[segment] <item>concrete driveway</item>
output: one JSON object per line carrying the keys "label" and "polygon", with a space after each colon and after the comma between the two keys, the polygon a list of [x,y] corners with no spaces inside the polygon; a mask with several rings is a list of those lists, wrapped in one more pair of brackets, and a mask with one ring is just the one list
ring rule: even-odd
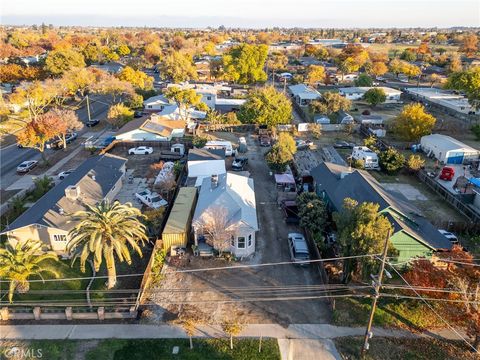
{"label": "concrete driveway", "polygon": [[281,211],[276,203],[276,187],[274,181],[264,160],[264,153],[269,149],[259,147],[256,137],[248,135],[247,139],[249,151],[245,154],[249,157],[248,170],[254,180],[258,219],[260,230],[257,236],[257,247],[255,257],[234,264],[228,270],[202,271],[187,273],[172,273],[171,271],[183,269],[196,269],[229,266],[224,260],[192,257],[170,264],[158,288],[152,290],[151,300],[160,306],[153,310],[159,318],[165,318],[165,309],[174,313],[182,310],[182,304],[190,303],[207,314],[209,323],[217,323],[232,317],[246,323],[277,323],[285,326],[292,323],[324,323],[330,320],[330,311],[323,299],[287,300],[291,297],[321,296],[320,289],[313,290],[304,288],[308,285],[321,285],[321,279],[313,266],[299,268],[290,264],[247,268],[234,268],[239,264],[261,264],[291,261],[286,237],[289,231],[300,231],[297,227],[285,225]]}

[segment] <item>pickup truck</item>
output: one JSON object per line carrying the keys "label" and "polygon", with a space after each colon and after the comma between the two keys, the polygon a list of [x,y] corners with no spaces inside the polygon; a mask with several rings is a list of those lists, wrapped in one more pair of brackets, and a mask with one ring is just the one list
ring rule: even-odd
{"label": "pickup truck", "polygon": [[282,202],[282,208],[284,215],[286,224],[299,224],[300,220],[299,216],[298,215],[298,207],[295,201],[292,201],[286,200]]}
{"label": "pickup truck", "polygon": [[169,203],[161,197],[158,193],[157,193],[146,189],[141,192],[137,193],[135,193],[136,198],[141,202],[150,207],[156,209],[167,205]]}

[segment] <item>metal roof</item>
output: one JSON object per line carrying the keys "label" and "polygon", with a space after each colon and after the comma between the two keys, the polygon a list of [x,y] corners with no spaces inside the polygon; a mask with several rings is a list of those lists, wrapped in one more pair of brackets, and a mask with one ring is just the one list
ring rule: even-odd
{"label": "metal roof", "polygon": [[166,224],[162,234],[180,234],[184,233],[188,231],[190,227],[190,218],[195,202],[197,193],[197,189],[194,187],[182,187],[179,191],[172,208]]}

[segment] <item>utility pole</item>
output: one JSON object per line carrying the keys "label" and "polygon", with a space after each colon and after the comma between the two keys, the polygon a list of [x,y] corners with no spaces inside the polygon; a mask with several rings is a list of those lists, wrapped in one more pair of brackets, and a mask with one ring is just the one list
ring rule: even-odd
{"label": "utility pole", "polygon": [[86,97],[87,109],[88,117],[88,121],[91,121],[90,107],[89,102],[89,97],[87,93]]}
{"label": "utility pole", "polygon": [[374,280],[375,288],[374,286],[375,293],[373,299],[371,310],[366,330],[364,339],[364,343],[361,352],[362,358],[368,349],[369,345],[368,341],[372,336],[371,329],[378,299],[380,295],[379,294],[380,289],[382,284],[383,274],[385,270],[385,264],[387,256],[388,248],[388,242],[391,234],[391,230],[389,229],[386,237],[383,250],[380,270],[376,278],[373,275]]}

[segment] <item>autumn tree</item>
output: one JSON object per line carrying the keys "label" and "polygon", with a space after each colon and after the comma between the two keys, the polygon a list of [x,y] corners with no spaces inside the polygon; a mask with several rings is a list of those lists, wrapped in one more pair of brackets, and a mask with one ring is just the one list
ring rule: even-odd
{"label": "autumn tree", "polygon": [[431,51],[429,47],[427,42],[422,42],[419,46],[416,51],[420,58],[423,60],[427,55],[431,54]]}
{"label": "autumn tree", "polygon": [[342,110],[345,111],[349,110],[351,106],[351,101],[342,96],[338,93],[332,92],[325,92],[320,99],[311,102],[310,107],[311,111],[314,113],[324,114],[329,115],[337,112]]}
{"label": "autumn tree", "polygon": [[10,103],[15,104],[21,107],[27,107],[30,120],[35,120],[40,115],[47,111],[49,106],[53,103],[58,94],[58,88],[51,86],[46,86],[38,81],[18,87],[15,92],[11,94],[9,99]]}
{"label": "autumn tree", "polygon": [[160,72],[160,76],[164,79],[170,80],[174,82],[182,82],[190,80],[196,80],[198,77],[196,69],[194,65],[190,56],[177,51],[170,51],[161,61],[159,65]]}
{"label": "autumn tree", "polygon": [[233,321],[225,321],[221,324],[223,332],[224,331],[228,336],[229,334],[230,342],[230,347],[232,351],[233,349],[233,337],[239,335],[243,329],[244,326],[237,321],[235,320]]}
{"label": "autumn tree", "polygon": [[202,98],[201,94],[197,94],[194,89],[183,89],[177,86],[171,86],[166,89],[164,93],[165,97],[175,102],[178,106],[180,115],[183,120],[188,120],[188,112],[190,108],[195,106],[199,104]]}
{"label": "autumn tree", "polygon": [[478,39],[477,35],[473,33],[467,35],[462,39],[462,43],[460,47],[459,51],[464,53],[469,57],[471,57],[475,55],[478,51],[479,50]]}
{"label": "autumn tree", "polygon": [[446,84],[446,88],[460,90],[464,92],[467,96],[470,105],[476,109],[480,109],[480,67],[476,66],[465,71],[456,72],[450,75],[448,79]]}
{"label": "autumn tree", "polygon": [[310,85],[315,85],[319,83],[324,83],[326,78],[326,74],[325,69],[323,66],[317,65],[310,65],[307,70],[306,77],[306,82]]}
{"label": "autumn tree", "polygon": [[64,50],[55,50],[50,52],[47,57],[45,61],[45,65],[47,70],[54,75],[60,75],[72,68],[81,67],[85,67],[85,63],[84,58],[82,54],[74,50],[70,49],[66,49]]}
{"label": "autumn tree", "polygon": [[290,100],[282,93],[278,91],[273,87],[267,87],[253,90],[248,96],[246,101],[238,113],[238,119],[243,123],[250,123],[263,125],[267,125],[272,127],[281,124],[290,124],[292,117],[292,106]]}
{"label": "autumn tree", "polygon": [[84,97],[91,85],[95,83],[98,79],[101,73],[99,70],[92,68],[72,68],[64,73],[61,79],[62,84],[67,88],[70,95],[74,95],[78,92],[80,96]]}
{"label": "autumn tree", "polygon": [[419,155],[417,155],[413,154],[409,156],[406,162],[406,165],[410,172],[416,172],[423,168],[425,164],[425,160]]}
{"label": "autumn tree", "polygon": [[449,73],[460,72],[463,70],[462,62],[460,57],[459,54],[455,53],[450,56],[450,57],[447,68]]}
{"label": "autumn tree", "polygon": [[388,68],[386,64],[384,62],[376,61],[377,62],[373,62],[371,68],[370,67],[370,72],[373,76],[378,77],[383,75],[387,73],[388,72]]}
{"label": "autumn tree", "polygon": [[144,72],[139,70],[135,70],[128,66],[127,66],[122,69],[118,75],[118,78],[121,80],[126,81],[132,84],[134,88],[142,90],[149,90],[153,89],[153,77],[149,76]]}
{"label": "autumn tree", "polygon": [[23,129],[17,135],[17,143],[25,147],[36,149],[40,152],[44,161],[46,160],[44,151],[45,149],[46,142],[60,134],[58,129],[63,130],[59,124],[57,116],[52,113],[46,113],[41,115],[40,115],[35,119],[27,123]]}
{"label": "autumn tree", "polygon": [[436,122],[436,120],[434,116],[426,112],[424,106],[418,103],[413,103],[404,106],[401,113],[394,119],[393,124],[394,131],[403,139],[407,141],[418,141],[422,136],[430,134]]}
{"label": "autumn tree", "polygon": [[272,78],[273,84],[275,81],[275,73],[280,70],[285,69],[286,66],[288,62],[288,59],[286,55],[282,53],[278,52],[274,52],[274,53],[268,55],[267,62],[267,68],[271,70],[272,72]]}
{"label": "autumn tree", "polygon": [[198,224],[206,239],[206,242],[209,244],[221,254],[224,252],[229,251],[231,247],[231,239],[235,232],[230,226],[228,217],[227,219],[228,210],[222,206],[216,206],[210,208],[202,214]]}
{"label": "autumn tree", "polygon": [[[333,218],[336,224],[338,231],[338,240],[341,246],[342,256],[346,257],[361,254],[378,254],[382,252],[385,241],[388,235],[392,230],[392,226],[386,217],[379,212],[379,205],[377,204],[366,202],[360,204],[356,201],[350,198],[344,199],[343,208],[333,214]],[[360,260],[353,258],[344,260],[343,269],[343,282],[348,284],[353,273],[357,274],[361,278],[366,278],[373,266],[378,263],[375,258],[367,258]],[[394,251],[390,249],[390,255]]]}
{"label": "autumn tree", "polygon": [[129,121],[133,119],[134,111],[129,108],[122,103],[111,105],[108,111],[107,118],[108,122],[114,126],[118,128],[122,126]]}
{"label": "autumn tree", "polygon": [[49,111],[52,115],[56,117],[58,126],[57,128],[59,136],[63,143],[63,148],[65,149],[67,148],[66,137],[68,133],[80,130],[83,128],[83,123],[79,119],[75,111],[67,109],[62,109],[56,108]]}
{"label": "autumn tree", "polygon": [[148,62],[152,64],[156,64],[161,58],[162,54],[162,50],[158,42],[154,42],[146,44],[143,50],[145,58]]}
{"label": "autumn tree", "polygon": [[130,97],[135,93],[132,84],[126,81],[121,80],[114,76],[110,74],[103,74],[97,81],[97,82],[91,85],[90,89],[92,92],[112,96],[113,102],[117,99],[123,95]]}
{"label": "autumn tree", "polygon": [[267,79],[267,75],[263,69],[267,58],[268,48],[266,45],[260,45],[240,44],[229,49],[223,56],[223,66],[226,78],[232,81],[242,84],[253,84],[257,82],[265,82]]}
{"label": "autumn tree", "polygon": [[375,87],[370,89],[364,94],[363,99],[374,108],[377,105],[385,102],[387,98],[387,96],[385,92],[382,88],[377,88]]}

